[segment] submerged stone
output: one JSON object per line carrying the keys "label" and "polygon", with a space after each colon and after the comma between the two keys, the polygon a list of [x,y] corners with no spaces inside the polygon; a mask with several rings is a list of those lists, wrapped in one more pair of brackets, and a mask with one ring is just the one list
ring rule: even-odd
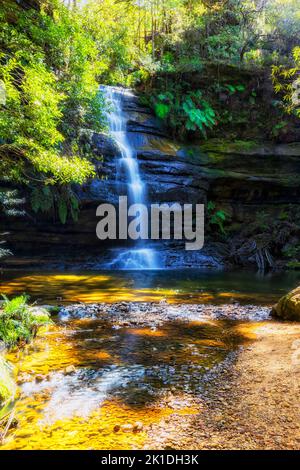
{"label": "submerged stone", "polygon": [[44,376],[40,374],[37,374],[35,378],[35,381],[38,383],[42,382],[44,380]]}
{"label": "submerged stone", "polygon": [[135,422],[133,429],[134,432],[139,432],[143,431],[143,423],[139,421]]}
{"label": "submerged stone", "polygon": [[132,424],[123,424],[125,425],[121,425],[121,430],[124,432],[132,432],[134,428]]}

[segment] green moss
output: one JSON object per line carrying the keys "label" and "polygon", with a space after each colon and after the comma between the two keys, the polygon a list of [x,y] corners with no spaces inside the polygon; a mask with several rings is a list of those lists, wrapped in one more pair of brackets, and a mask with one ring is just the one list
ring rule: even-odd
{"label": "green moss", "polygon": [[300,262],[298,261],[289,261],[286,265],[287,268],[289,269],[296,270],[300,270]]}
{"label": "green moss", "polygon": [[286,295],[281,298],[277,304],[273,307],[272,311],[272,315],[279,318],[283,320],[296,321],[300,321],[300,287],[297,287]]}
{"label": "green moss", "polygon": [[230,153],[237,154],[241,153],[241,154],[245,153],[252,152],[258,147],[258,143],[253,140],[241,140],[229,141],[225,139],[211,139],[206,143],[201,146],[202,151],[207,151],[227,154]]}
{"label": "green moss", "polygon": [[44,306],[44,310],[45,310],[51,315],[57,315],[61,309],[61,307],[56,305],[50,305],[45,307]]}

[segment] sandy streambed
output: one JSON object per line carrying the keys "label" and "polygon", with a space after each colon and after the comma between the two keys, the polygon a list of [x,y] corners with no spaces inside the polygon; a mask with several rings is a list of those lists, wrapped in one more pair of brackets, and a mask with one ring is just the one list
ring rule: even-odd
{"label": "sandy streambed", "polygon": [[201,410],[198,414],[183,418],[177,414],[162,420],[159,424],[152,427],[146,444],[146,448],[207,449],[300,449],[300,405],[299,401],[300,375],[300,324],[269,322],[255,329],[256,339],[249,346],[239,351],[231,361],[224,362],[207,376],[206,386],[201,399]]}

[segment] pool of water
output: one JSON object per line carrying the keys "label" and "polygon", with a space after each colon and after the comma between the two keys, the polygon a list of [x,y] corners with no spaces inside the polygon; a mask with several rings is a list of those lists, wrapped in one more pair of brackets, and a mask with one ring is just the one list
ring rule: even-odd
{"label": "pool of water", "polygon": [[[245,333],[245,324],[229,321],[193,322],[168,322],[158,328],[123,326],[118,327],[114,322],[89,319],[75,320],[65,322],[58,320],[22,352],[9,354],[9,360],[18,368],[19,396],[15,408],[15,416],[19,422],[18,427],[11,430],[2,448],[7,449],[124,449],[141,448],[146,444],[148,427],[173,413],[194,414],[200,410],[188,400],[201,394],[204,375],[226,357],[228,353],[248,341],[251,335]],[[137,422],[142,424],[143,430],[126,432],[122,430],[116,431],[116,426],[133,425]],[[175,399],[171,405],[163,399],[169,392]],[[72,365],[75,369],[71,375],[65,375],[66,367]]]}
{"label": "pool of water", "polygon": [[26,292],[31,296],[32,300],[44,303],[102,302],[133,301],[158,301],[162,299],[175,303],[183,302],[188,303],[225,303],[235,301],[267,305],[276,301],[289,290],[299,284],[300,278],[300,272],[288,272],[263,275],[245,271],[226,272],[214,271],[189,270],[127,271],[75,272],[41,272],[7,271],[0,276],[0,292],[9,295],[14,295]]}

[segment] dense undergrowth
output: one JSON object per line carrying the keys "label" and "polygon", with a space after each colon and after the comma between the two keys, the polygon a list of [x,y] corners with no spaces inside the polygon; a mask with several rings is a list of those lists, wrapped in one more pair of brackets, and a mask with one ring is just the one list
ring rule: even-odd
{"label": "dense undergrowth", "polygon": [[1,78],[5,93],[4,111],[1,115],[0,127],[1,137],[1,173],[9,180],[28,183],[38,177],[48,185],[76,182],[80,183],[93,172],[92,164],[81,155],[78,145],[78,134],[81,126],[98,123],[101,116],[100,103],[97,96],[97,52],[94,44],[87,36],[76,13],[69,12],[58,2],[43,2],[40,10],[33,9],[24,10],[13,1],[8,1],[1,9]]}

